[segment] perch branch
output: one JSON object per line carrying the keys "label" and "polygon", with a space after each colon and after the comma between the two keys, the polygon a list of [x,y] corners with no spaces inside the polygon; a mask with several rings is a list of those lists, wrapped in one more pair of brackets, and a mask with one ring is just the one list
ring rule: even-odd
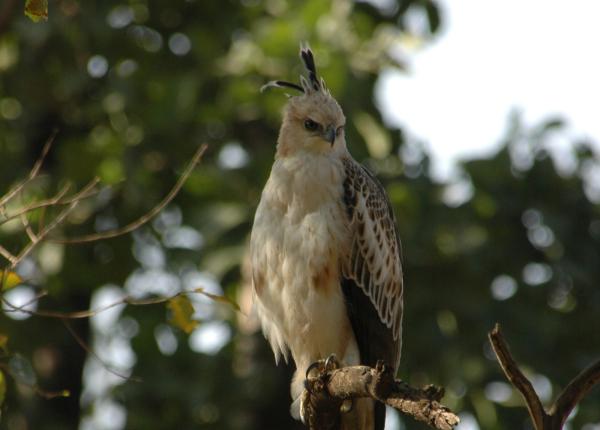
{"label": "perch branch", "polygon": [[350,366],[323,372],[316,377],[309,376],[306,382],[310,401],[308,419],[308,425],[311,430],[322,430],[335,428],[336,420],[332,418],[339,414],[339,408],[343,401],[347,399],[365,397],[374,399],[398,410],[403,413],[436,429],[443,430],[450,430],[459,423],[459,418],[450,410],[439,403],[443,395],[443,390],[430,386],[420,389],[412,387],[402,381],[394,379],[391,371],[386,366],[379,364],[374,368],[363,366]]}

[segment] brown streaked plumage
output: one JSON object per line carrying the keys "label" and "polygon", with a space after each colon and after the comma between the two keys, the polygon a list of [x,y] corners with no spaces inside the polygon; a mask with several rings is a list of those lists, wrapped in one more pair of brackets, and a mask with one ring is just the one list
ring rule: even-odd
{"label": "brown streaked plumage", "polygon": [[[297,369],[292,385],[292,414],[298,418],[302,412],[300,402],[306,369],[314,362],[334,354],[346,365],[365,364],[373,366],[381,359],[397,370],[400,358],[402,330],[402,271],[400,257],[401,250],[392,209],[384,189],[375,178],[348,154],[344,134],[345,117],[339,105],[317,74],[313,55],[309,48],[302,48],[300,54],[308,72],[308,79],[302,76],[299,85],[283,81],[273,81],[264,87],[283,87],[298,90],[302,94],[290,98],[286,106],[277,144],[275,161],[256,212],[251,238],[251,256],[256,306],[263,330],[275,354],[276,359],[292,357]],[[385,407],[367,399],[357,399],[351,412],[342,414],[342,429],[347,430],[382,430],[384,425]]]}

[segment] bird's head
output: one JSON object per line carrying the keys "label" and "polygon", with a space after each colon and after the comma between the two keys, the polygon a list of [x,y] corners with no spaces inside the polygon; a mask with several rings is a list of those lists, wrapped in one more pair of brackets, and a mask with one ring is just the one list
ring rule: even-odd
{"label": "bird's head", "polygon": [[271,87],[287,87],[302,93],[297,96],[290,97],[286,106],[278,140],[277,155],[282,156],[291,155],[299,151],[308,151],[318,153],[328,153],[345,147],[344,131],[345,117],[340,106],[332,96],[327,88],[323,79],[318,77],[312,51],[307,47],[301,47],[300,56],[308,73],[308,78],[301,76],[299,85],[285,81],[273,81],[263,86],[262,90]]}

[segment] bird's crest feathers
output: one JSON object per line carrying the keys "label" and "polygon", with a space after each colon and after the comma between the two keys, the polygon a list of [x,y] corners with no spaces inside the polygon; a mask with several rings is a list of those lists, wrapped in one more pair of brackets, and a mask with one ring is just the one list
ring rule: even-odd
{"label": "bird's crest feathers", "polygon": [[300,85],[291,82],[280,80],[271,81],[261,87],[261,92],[262,92],[271,87],[284,88],[291,88],[307,95],[316,92],[321,92],[328,94],[329,92],[323,79],[318,77],[313,53],[307,43],[302,43],[300,50],[300,56],[308,73],[308,79],[304,76],[300,75]]}

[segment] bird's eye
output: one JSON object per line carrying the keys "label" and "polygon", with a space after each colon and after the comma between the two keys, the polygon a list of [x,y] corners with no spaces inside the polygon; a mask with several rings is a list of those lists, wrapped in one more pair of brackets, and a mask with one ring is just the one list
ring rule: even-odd
{"label": "bird's eye", "polygon": [[317,130],[319,126],[318,123],[310,119],[306,119],[304,123],[304,126],[306,130],[313,131]]}

